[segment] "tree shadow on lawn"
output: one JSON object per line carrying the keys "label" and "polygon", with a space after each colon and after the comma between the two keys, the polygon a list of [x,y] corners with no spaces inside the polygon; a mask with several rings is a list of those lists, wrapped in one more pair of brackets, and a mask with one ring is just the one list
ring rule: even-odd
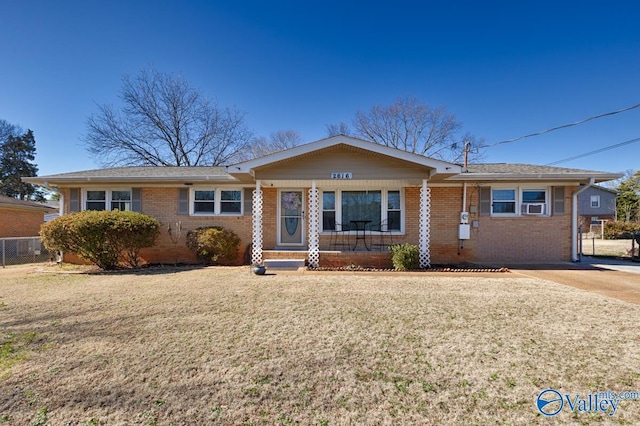
{"label": "tree shadow on lawn", "polygon": [[145,276],[162,275],[186,272],[204,269],[212,265],[196,264],[149,264],[137,268],[129,269],[103,270],[99,269],[91,270],[84,272],[88,275],[130,275]]}

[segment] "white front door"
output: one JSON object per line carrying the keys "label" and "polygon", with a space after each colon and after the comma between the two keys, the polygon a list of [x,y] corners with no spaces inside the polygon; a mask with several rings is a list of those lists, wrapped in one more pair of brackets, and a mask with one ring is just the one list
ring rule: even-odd
{"label": "white front door", "polygon": [[280,190],[278,210],[279,212],[278,231],[279,245],[288,246],[302,246],[304,243],[304,205],[304,191],[300,190]]}

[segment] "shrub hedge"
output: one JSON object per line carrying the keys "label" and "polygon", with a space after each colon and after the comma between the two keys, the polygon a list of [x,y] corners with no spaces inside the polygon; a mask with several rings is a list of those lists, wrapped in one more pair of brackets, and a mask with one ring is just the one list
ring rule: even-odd
{"label": "shrub hedge", "polygon": [[73,253],[105,270],[112,270],[124,265],[131,267],[138,267],[140,260],[139,254],[142,248],[153,246],[160,232],[160,223],[154,218],[137,212],[125,211],[84,211],[77,213],[73,213],[61,216],[42,225],[40,233],[43,243],[47,249],[52,250]]}
{"label": "shrub hedge", "polygon": [[604,237],[607,239],[630,239],[636,233],[640,233],[640,225],[639,223],[620,221],[606,221],[604,227]]}
{"label": "shrub hedge", "polygon": [[188,232],[186,238],[187,245],[190,250],[195,253],[199,260],[206,264],[233,264],[237,258],[240,239],[234,232],[217,226],[211,227],[203,227],[197,228]]}
{"label": "shrub hedge", "polygon": [[419,265],[419,249],[416,245],[406,244],[401,244],[391,245],[389,248],[392,258],[392,264],[396,270],[407,270],[416,269]]}

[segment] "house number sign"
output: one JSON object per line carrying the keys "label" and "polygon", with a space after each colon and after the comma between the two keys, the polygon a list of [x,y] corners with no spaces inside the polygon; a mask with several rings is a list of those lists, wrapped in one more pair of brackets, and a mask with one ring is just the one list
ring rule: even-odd
{"label": "house number sign", "polygon": [[351,172],[332,172],[331,175],[331,179],[352,179],[353,177],[353,173]]}

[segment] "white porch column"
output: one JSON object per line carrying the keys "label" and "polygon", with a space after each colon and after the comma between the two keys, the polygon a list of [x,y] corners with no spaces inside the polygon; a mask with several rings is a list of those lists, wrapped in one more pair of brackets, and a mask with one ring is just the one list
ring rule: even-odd
{"label": "white porch column", "polygon": [[260,180],[256,180],[256,188],[253,192],[252,203],[252,216],[253,220],[252,235],[252,251],[251,260],[252,264],[257,265],[262,264],[263,258],[262,253],[263,239],[262,224],[263,202],[263,193],[260,187]]}
{"label": "white porch column", "polygon": [[427,180],[423,179],[420,193],[419,236],[419,266],[422,268],[427,268],[431,266],[430,259],[430,202],[431,204],[430,190],[427,186]]}
{"label": "white porch column", "polygon": [[316,187],[315,179],[309,191],[308,204],[308,218],[309,216],[308,224],[308,238],[309,246],[308,248],[309,266],[314,267],[319,267],[319,192]]}

